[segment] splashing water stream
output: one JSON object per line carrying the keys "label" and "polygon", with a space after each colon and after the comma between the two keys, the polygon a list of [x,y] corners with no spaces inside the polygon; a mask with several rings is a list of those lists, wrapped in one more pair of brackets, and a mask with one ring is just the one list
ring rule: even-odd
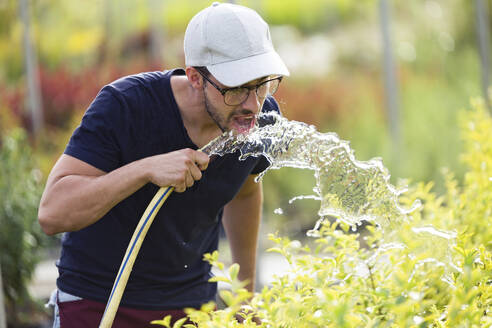
{"label": "splashing water stream", "polygon": [[[348,142],[340,139],[335,133],[320,133],[314,127],[301,122],[291,121],[275,113],[260,115],[257,125],[246,134],[235,135],[231,132],[227,132],[215,139],[202,149],[210,155],[221,155],[240,151],[240,159],[245,159],[250,156],[265,156],[271,165],[257,178],[261,179],[268,169],[278,169],[284,167],[291,167],[313,170],[316,181],[314,191],[317,195],[299,196],[291,200],[308,198],[321,200],[318,214],[321,218],[313,229],[309,231],[308,235],[315,237],[324,217],[333,216],[355,228],[365,220],[381,228],[384,236],[392,236],[391,232],[401,226],[408,218],[408,214],[421,206],[420,201],[416,201],[409,209],[400,207],[398,198],[406,190],[398,190],[389,183],[390,175],[380,159],[365,161],[356,160]],[[442,246],[441,251],[435,258],[439,263],[446,263],[453,268],[450,250],[455,242],[456,234],[449,232],[440,231],[432,227],[413,228],[409,233],[422,240],[429,246]],[[382,245],[390,246],[396,243],[389,237]]]}

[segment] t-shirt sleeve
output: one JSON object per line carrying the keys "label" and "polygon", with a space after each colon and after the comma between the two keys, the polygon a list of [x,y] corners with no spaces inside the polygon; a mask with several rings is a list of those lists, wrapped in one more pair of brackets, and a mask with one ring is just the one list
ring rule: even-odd
{"label": "t-shirt sleeve", "polygon": [[105,86],[99,93],[87,110],[83,117],[81,123],[74,132],[69,141],[64,153],[74,157],[106,172],[110,172],[118,167],[120,162],[120,148],[117,141],[115,131],[125,131],[120,126],[122,121],[119,116],[121,109],[121,104],[111,91],[111,87]]}
{"label": "t-shirt sleeve", "polygon": [[[273,111],[279,114],[281,114],[278,103],[277,102],[273,97],[268,97],[265,101],[262,110],[263,113],[271,112]],[[258,174],[262,172],[270,166],[270,164],[266,157],[262,156],[261,156],[257,164],[253,169],[250,174]]]}

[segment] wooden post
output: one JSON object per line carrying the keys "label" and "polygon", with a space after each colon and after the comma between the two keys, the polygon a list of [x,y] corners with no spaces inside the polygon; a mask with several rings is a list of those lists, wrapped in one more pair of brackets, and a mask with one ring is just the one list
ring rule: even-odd
{"label": "wooden post", "polygon": [[4,303],[3,290],[2,276],[1,265],[0,266],[0,328],[7,328],[6,319],[5,307]]}
{"label": "wooden post", "polygon": [[492,109],[490,96],[488,90],[490,83],[489,77],[490,75],[490,49],[489,44],[490,40],[489,29],[489,24],[487,3],[482,0],[476,0],[475,3],[476,23],[477,37],[479,45],[481,64],[481,77],[482,91],[485,103],[491,114],[492,113]]}
{"label": "wooden post", "polygon": [[400,130],[398,97],[398,81],[396,76],[396,72],[394,59],[391,46],[390,25],[390,16],[388,2],[387,0],[380,0],[379,3],[380,25],[383,44],[383,58],[384,78],[385,92],[386,106],[389,123],[390,133],[392,140],[392,152],[393,158],[398,164],[401,141]]}
{"label": "wooden post", "polygon": [[43,116],[38,67],[37,64],[36,53],[32,44],[32,36],[30,24],[30,16],[28,0],[20,0],[19,3],[20,18],[23,25],[23,34],[24,56],[25,71],[27,80],[28,97],[27,102],[31,116],[33,133],[38,134],[43,127]]}
{"label": "wooden post", "polygon": [[164,0],[148,0],[149,15],[150,27],[150,52],[152,64],[161,66],[163,61],[163,49],[165,33],[161,15],[163,6],[165,5]]}

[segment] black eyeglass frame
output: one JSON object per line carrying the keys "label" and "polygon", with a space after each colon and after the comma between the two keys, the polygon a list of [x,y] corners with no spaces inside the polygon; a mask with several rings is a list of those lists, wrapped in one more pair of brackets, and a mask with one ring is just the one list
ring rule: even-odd
{"label": "black eyeglass frame", "polygon": [[[279,80],[279,85],[283,78],[283,76],[279,76],[262,82],[254,86],[243,86],[228,88],[222,88],[208,78],[205,73],[200,70],[201,69],[196,69],[205,80],[209,82],[212,86],[218,90],[224,98],[224,103],[227,105],[232,106],[236,106],[246,101],[247,97],[243,100],[240,102],[236,104],[228,104],[225,100],[225,95],[228,91],[242,89],[248,89],[249,91],[247,95],[249,96],[249,92],[253,90],[255,90],[256,95],[261,98],[262,98],[258,93],[258,88],[267,83],[272,81]],[[273,93],[269,94],[272,95],[277,91],[278,87],[277,85],[277,89],[275,89]]]}

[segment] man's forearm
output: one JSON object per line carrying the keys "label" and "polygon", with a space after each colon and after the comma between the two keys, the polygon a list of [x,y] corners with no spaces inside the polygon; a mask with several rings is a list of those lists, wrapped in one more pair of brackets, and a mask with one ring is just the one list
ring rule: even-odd
{"label": "man's forearm", "polygon": [[79,230],[92,224],[98,220],[114,206],[143,186],[147,182],[137,161],[109,173],[100,172],[102,175],[88,175],[72,174],[56,178],[52,181],[48,180],[47,186],[40,203],[39,214],[40,221],[44,231],[50,235],[61,232]]}
{"label": "man's forearm", "polygon": [[261,183],[253,185],[251,189],[244,193],[239,195],[224,208],[223,224],[231,247],[232,261],[240,265],[239,279],[249,281],[248,290],[254,291],[256,264],[256,258],[258,234],[259,229],[262,205],[262,192]]}

